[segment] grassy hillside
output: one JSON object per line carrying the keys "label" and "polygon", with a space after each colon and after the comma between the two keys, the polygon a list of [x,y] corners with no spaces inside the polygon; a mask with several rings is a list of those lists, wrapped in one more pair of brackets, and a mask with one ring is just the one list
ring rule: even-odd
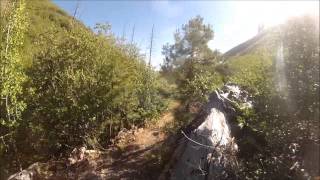
{"label": "grassy hillside", "polygon": [[25,46],[25,52],[29,58],[30,61],[32,56],[40,47],[36,44],[36,40],[40,37],[50,33],[59,32],[63,35],[63,31],[69,31],[72,29],[87,29],[88,33],[90,30],[86,28],[83,24],[69,15],[63,10],[56,6],[55,4],[48,0],[32,0],[27,2],[26,10],[28,15],[29,21],[29,25],[27,33],[26,31]]}
{"label": "grassy hillside", "polygon": [[279,26],[271,27],[259,33],[255,36],[248,40],[232,48],[223,54],[224,59],[227,60],[232,58],[232,57],[250,54],[259,50],[263,49],[268,51],[268,53],[274,54],[276,51],[277,45],[280,39],[280,35],[282,26],[280,24]]}
{"label": "grassy hillside", "polygon": [[80,22],[74,19],[48,0],[30,1],[17,0],[1,6],[5,11],[1,16],[2,25],[1,34],[1,68],[2,78],[0,82],[1,97],[0,134],[1,141],[0,146],[0,166],[2,176],[27,166],[36,161],[44,161],[62,156],[76,147],[84,145],[93,148],[104,148],[120,129],[135,126],[142,126],[147,121],[157,117],[167,107],[161,93],[165,88],[165,81],[160,81],[158,74],[146,64],[138,49],[133,44],[126,44],[112,35],[108,24],[100,24],[97,35]]}

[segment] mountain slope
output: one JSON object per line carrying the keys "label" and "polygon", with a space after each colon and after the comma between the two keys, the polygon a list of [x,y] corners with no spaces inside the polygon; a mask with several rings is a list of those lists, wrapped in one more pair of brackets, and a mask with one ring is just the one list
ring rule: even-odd
{"label": "mountain slope", "polygon": [[25,51],[27,58],[24,59],[28,61],[27,64],[31,61],[33,54],[35,54],[37,50],[41,49],[38,43],[36,43],[38,39],[52,33],[57,32],[62,36],[64,35],[64,31],[69,31],[72,29],[86,29],[87,33],[91,31],[87,28],[80,22],[69,15],[63,10],[50,1],[48,0],[32,0],[27,2],[26,10],[29,21],[28,29],[26,33],[25,43],[24,47],[25,47],[24,53]]}
{"label": "mountain slope", "polygon": [[274,52],[275,44],[277,43],[277,39],[279,36],[279,34],[281,26],[277,26],[265,30],[248,40],[232,48],[223,54],[224,59],[226,60],[232,57],[245,55],[253,52],[257,50],[262,48],[266,50],[268,50],[268,52]]}

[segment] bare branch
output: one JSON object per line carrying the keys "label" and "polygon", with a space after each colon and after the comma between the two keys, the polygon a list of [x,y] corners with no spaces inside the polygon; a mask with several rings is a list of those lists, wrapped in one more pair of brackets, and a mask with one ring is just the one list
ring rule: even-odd
{"label": "bare branch", "polygon": [[153,23],[151,34],[150,44],[149,57],[149,63],[148,63],[150,67],[151,65],[152,49],[153,45],[154,31],[154,25]]}
{"label": "bare branch", "polygon": [[80,2],[78,0],[76,6],[73,16],[74,21],[75,19],[77,14],[77,10],[78,12]]}
{"label": "bare branch", "polygon": [[135,32],[135,24],[134,24],[132,29],[131,42],[131,46],[133,43],[134,36]]}

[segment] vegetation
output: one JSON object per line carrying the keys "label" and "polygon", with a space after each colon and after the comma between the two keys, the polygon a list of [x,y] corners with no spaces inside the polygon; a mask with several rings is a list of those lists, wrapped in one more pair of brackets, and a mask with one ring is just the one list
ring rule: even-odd
{"label": "vegetation", "polygon": [[211,25],[205,25],[202,17],[198,16],[192,19],[174,34],[175,43],[171,45],[169,43],[163,47],[163,54],[165,57],[164,63],[162,66],[162,75],[166,77],[170,76],[174,76],[173,81],[176,82],[182,96],[181,98],[190,102],[198,101],[202,102],[207,99],[207,95],[222,84],[222,77],[213,70],[220,56],[219,52],[213,51],[208,47],[207,43],[213,39],[214,34]]}
{"label": "vegetation", "polygon": [[47,0],[37,1],[14,0],[1,2],[1,12],[0,107],[0,179],[37,161],[46,161],[51,158],[60,158],[75,147],[85,146],[97,149],[102,149],[107,146],[120,130],[137,126],[143,126],[147,122],[160,116],[167,107],[167,99],[176,96],[182,100],[181,108],[176,112],[171,131],[175,133],[181,126],[186,126],[207,100],[210,93],[229,82],[237,84],[250,93],[254,108],[242,109],[237,119],[244,133],[252,133],[256,140],[244,137],[236,139],[239,146],[248,148],[238,154],[239,166],[236,175],[241,179],[289,179],[319,176],[319,163],[313,160],[319,156],[319,26],[317,17],[306,16],[293,18],[281,26],[267,30],[241,47],[234,49],[224,57],[220,52],[209,49],[207,43],[214,38],[214,29],[199,16],[192,18],[174,34],[174,43],[163,46],[164,62],[159,73],[145,62],[145,58],[136,46],[112,35],[110,23],[99,23],[92,31]]}
{"label": "vegetation", "polygon": [[[143,125],[147,121],[159,116],[160,112],[166,108],[166,104],[160,94],[160,90],[164,88],[164,80],[160,81],[157,73],[145,63],[137,48],[130,44],[126,44],[119,40],[110,33],[110,26],[100,24],[96,29],[99,33],[94,33],[53,5],[48,1],[42,1],[29,3],[19,0],[11,3],[12,12],[4,16],[7,20],[1,32],[1,98],[1,132],[0,136],[1,170],[3,174],[22,168],[37,160],[45,160],[51,157],[57,157],[61,155],[75,147],[84,145],[97,148],[105,147],[120,129]],[[47,26],[44,31],[40,26]],[[26,28],[28,23],[31,28]],[[27,34],[26,39],[22,38]]]}
{"label": "vegetation", "polygon": [[[221,61],[224,57],[214,56],[206,49],[206,45],[197,47],[193,41],[205,44],[212,38],[212,31],[209,25],[203,25],[202,18],[191,19],[188,24],[183,26],[182,37],[179,32],[175,34],[175,44],[163,46],[166,57],[162,70],[163,74],[172,73],[175,77],[182,96],[186,100],[185,104],[186,108],[178,112],[176,126],[184,126],[194,117],[187,107],[191,98],[206,97],[213,90],[221,86],[222,82],[236,83],[249,92],[254,105],[254,109],[243,109],[237,120],[243,132],[248,135],[236,140],[243,150],[238,154],[239,162],[237,176],[241,179],[298,179],[316,176],[319,172],[317,162],[313,160],[319,158],[319,104],[319,28],[316,17],[304,16],[298,18],[294,18],[281,26],[267,30],[263,35],[259,34],[259,40],[247,42],[246,47],[254,47],[249,50],[238,46],[229,52],[226,60]],[[203,60],[207,60],[211,65],[202,66]],[[256,140],[247,137],[253,135]],[[283,61],[283,65],[279,65],[279,61]],[[197,27],[193,28],[195,23]],[[204,35],[199,37],[198,34]],[[240,48],[241,52],[237,52]],[[204,57],[203,59],[196,57]]]}
{"label": "vegetation", "polygon": [[[0,92],[0,98],[1,96],[0,105],[0,110],[1,114],[0,119],[0,126],[2,143],[0,145],[0,153],[2,158],[5,152],[6,152],[9,145],[5,142],[5,138],[16,143],[16,139],[12,138],[13,134],[22,123],[22,111],[26,109],[26,104],[22,98],[23,88],[23,84],[26,80],[26,78],[22,64],[22,60],[23,56],[22,51],[25,32],[27,25],[26,15],[25,10],[25,1],[20,1],[12,5],[13,11],[9,12],[5,12],[7,18],[2,19],[2,23],[6,23],[8,25],[1,29],[1,57],[0,61],[1,67]],[[12,148],[12,152],[17,152],[17,146],[14,144]],[[3,131],[6,134],[2,134]]]}
{"label": "vegetation", "polygon": [[[273,39],[264,43],[275,43],[271,46],[268,44],[270,49],[266,53],[256,50],[240,56],[229,59],[227,63],[232,73],[229,80],[241,85],[251,92],[255,103],[253,112],[245,115],[246,125],[262,133],[268,144],[253,156],[246,157],[243,161],[241,178],[260,178],[283,179],[292,178],[297,179],[316,176],[318,172],[316,162],[311,159],[319,157],[319,137],[315,134],[319,134],[319,88],[317,85],[319,82],[319,48],[319,28],[314,17],[305,16],[292,19],[282,26],[280,31],[273,33]],[[283,58],[284,64],[282,68],[279,64],[280,56],[282,46],[283,44]],[[279,69],[285,72],[283,77],[279,77]]]}

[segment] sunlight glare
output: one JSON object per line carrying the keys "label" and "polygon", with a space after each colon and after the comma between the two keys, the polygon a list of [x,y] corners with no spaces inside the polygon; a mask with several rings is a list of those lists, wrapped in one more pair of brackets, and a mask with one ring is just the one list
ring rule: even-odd
{"label": "sunlight glare", "polygon": [[[239,11],[241,11],[247,16],[246,21],[256,22],[263,25],[267,27],[275,25],[282,23],[290,17],[302,15],[307,14],[311,14],[315,15],[317,13],[319,16],[319,1],[241,1],[236,3]],[[245,20],[243,17],[241,20]]]}

